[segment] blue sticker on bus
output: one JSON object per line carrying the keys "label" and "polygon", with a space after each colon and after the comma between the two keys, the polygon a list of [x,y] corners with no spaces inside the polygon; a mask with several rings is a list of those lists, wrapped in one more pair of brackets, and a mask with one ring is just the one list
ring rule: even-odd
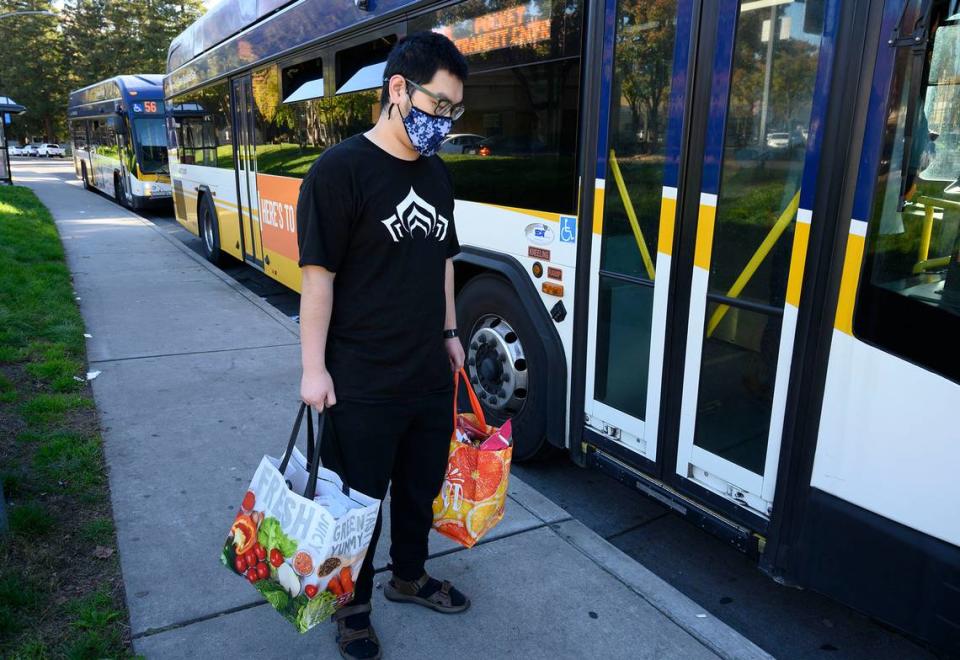
{"label": "blue sticker on bus", "polygon": [[143,107],[142,105],[138,103],[134,103],[133,106],[133,111],[137,113],[143,112]]}
{"label": "blue sticker on bus", "polygon": [[576,218],[572,216],[560,216],[560,234],[559,238],[561,243],[574,243],[576,240]]}

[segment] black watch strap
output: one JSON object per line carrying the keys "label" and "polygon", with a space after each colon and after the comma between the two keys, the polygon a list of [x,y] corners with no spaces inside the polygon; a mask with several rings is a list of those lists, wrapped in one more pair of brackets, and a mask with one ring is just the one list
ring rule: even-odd
{"label": "black watch strap", "polygon": [[456,328],[452,329],[445,329],[443,332],[443,337],[446,339],[450,339],[458,337],[458,332]]}

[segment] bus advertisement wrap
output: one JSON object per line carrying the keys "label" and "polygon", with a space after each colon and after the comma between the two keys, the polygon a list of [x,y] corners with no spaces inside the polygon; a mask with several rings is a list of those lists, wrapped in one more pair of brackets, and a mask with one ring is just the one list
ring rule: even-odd
{"label": "bus advertisement wrap", "polygon": [[296,178],[257,174],[257,184],[263,248],[267,251],[276,253],[296,262],[299,254],[296,231],[296,208],[301,180]]}

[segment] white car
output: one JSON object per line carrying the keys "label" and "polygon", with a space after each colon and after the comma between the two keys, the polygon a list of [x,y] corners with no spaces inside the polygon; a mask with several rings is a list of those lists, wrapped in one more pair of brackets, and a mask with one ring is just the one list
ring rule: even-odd
{"label": "white car", "polygon": [[38,156],[38,151],[39,145],[34,143],[24,145],[22,152],[22,156]]}
{"label": "white car", "polygon": [[65,151],[59,144],[41,144],[38,148],[38,156],[45,157],[52,157],[56,156],[61,158],[65,156]]}
{"label": "white car", "polygon": [[10,145],[8,148],[8,154],[11,156],[24,156],[24,148],[19,145]]}
{"label": "white car", "polygon": [[473,134],[449,134],[441,144],[439,151],[440,153],[455,154],[476,154],[480,143],[486,139],[482,136]]}
{"label": "white car", "polygon": [[786,149],[790,147],[791,143],[790,138],[790,134],[785,132],[775,132],[767,134],[766,141],[767,146],[772,149]]}

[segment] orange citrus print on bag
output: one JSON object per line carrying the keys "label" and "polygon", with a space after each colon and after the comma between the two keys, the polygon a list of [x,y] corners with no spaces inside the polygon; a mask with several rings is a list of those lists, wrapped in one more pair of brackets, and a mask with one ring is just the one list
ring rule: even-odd
{"label": "orange citrus print on bag", "polygon": [[[457,387],[462,376],[470,394],[472,413],[456,413],[454,434],[451,439],[446,477],[440,493],[433,503],[434,527],[438,532],[468,548],[474,545],[502,519],[506,500],[512,454],[511,424],[508,420],[500,429],[486,424],[482,410],[463,372],[457,375]],[[501,449],[488,449],[484,447],[505,447]],[[456,407],[456,394],[453,402]]]}

